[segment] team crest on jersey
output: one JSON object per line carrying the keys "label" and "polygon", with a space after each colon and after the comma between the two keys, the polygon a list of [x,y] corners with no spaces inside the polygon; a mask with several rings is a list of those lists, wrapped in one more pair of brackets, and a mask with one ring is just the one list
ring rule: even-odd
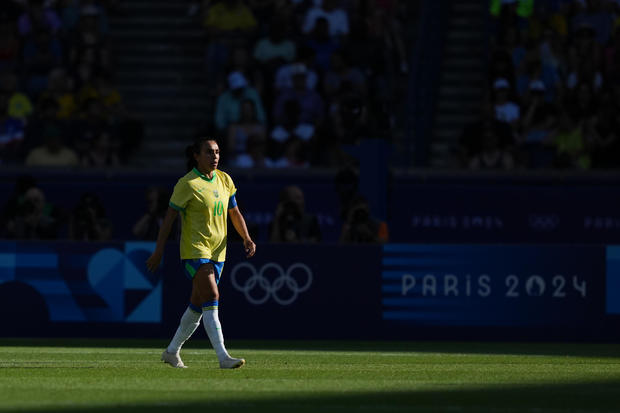
{"label": "team crest on jersey", "polygon": [[220,197],[219,196],[219,194],[217,190],[214,190],[213,193],[216,198]]}

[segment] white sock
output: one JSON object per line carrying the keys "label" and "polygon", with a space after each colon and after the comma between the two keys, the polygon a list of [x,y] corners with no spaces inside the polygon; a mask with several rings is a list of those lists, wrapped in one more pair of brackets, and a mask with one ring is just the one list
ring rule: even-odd
{"label": "white sock", "polygon": [[172,340],[167,348],[167,352],[172,353],[178,353],[186,340],[192,335],[199,325],[200,323],[201,314],[190,307],[188,307],[182,317],[178,328]]}
{"label": "white sock", "polygon": [[213,347],[219,360],[222,360],[230,357],[224,345],[224,341],[221,326],[218,315],[218,304],[216,300],[215,302],[207,303],[211,305],[205,306],[203,304],[203,324]]}

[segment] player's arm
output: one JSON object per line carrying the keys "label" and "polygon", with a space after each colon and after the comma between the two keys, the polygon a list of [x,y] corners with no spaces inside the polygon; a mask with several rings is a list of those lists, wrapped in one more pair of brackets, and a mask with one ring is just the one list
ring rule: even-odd
{"label": "player's arm", "polygon": [[231,220],[235,229],[240,236],[243,240],[245,251],[248,258],[254,256],[256,249],[256,245],[252,240],[250,236],[244,219],[237,205],[232,208],[229,208],[228,212]]}
{"label": "player's arm", "polygon": [[178,214],[178,211],[169,206],[159,231],[155,250],[151,256],[147,259],[146,264],[149,271],[154,272],[160,264],[164,251],[165,245]]}

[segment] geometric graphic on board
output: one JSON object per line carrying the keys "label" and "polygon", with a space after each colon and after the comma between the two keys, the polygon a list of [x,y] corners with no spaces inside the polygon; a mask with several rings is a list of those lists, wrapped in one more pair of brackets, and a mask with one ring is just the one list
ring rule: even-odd
{"label": "geometric graphic on board", "polygon": [[124,253],[114,248],[102,249],[92,256],[88,264],[88,279],[93,289],[106,304],[105,308],[89,309],[88,314],[90,320],[102,322],[160,322],[162,305],[161,280],[146,270],[145,262],[155,248],[155,242],[126,242]]}

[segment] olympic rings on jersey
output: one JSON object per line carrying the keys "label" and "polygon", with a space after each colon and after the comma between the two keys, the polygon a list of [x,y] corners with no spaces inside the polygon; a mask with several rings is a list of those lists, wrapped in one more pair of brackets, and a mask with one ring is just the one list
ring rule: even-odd
{"label": "olympic rings on jersey", "polygon": [[[247,300],[252,304],[259,305],[264,303],[271,297],[279,304],[284,305],[288,305],[292,303],[297,299],[299,294],[309,289],[313,279],[313,274],[310,268],[306,265],[302,263],[295,263],[288,268],[286,273],[280,264],[272,263],[267,263],[257,272],[255,266],[249,263],[244,262],[236,265],[232,270],[230,275],[233,287],[244,294]],[[250,275],[243,283],[237,278],[239,271],[244,269],[248,270]],[[278,275],[275,279],[271,280],[264,275],[267,270],[274,270]],[[306,274],[301,279],[293,277],[293,272],[297,270]],[[251,291],[262,291],[257,297],[251,294]],[[287,291],[290,293],[290,297],[281,296]]]}

